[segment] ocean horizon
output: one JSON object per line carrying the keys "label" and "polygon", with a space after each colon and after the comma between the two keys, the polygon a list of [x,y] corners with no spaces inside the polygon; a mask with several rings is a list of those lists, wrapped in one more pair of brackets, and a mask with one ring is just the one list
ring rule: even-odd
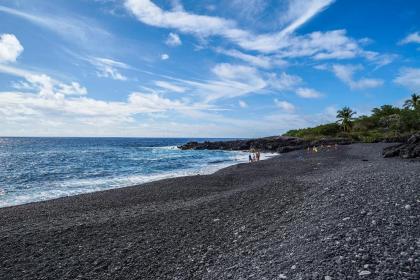
{"label": "ocean horizon", "polygon": [[191,141],[205,141],[228,140],[233,138],[152,138],[120,137],[0,137],[0,207],[5,207],[110,189],[136,185],[161,179],[198,174],[210,174],[222,168],[238,163],[247,161],[247,153],[236,151],[202,151],[190,150],[182,151],[176,147]]}

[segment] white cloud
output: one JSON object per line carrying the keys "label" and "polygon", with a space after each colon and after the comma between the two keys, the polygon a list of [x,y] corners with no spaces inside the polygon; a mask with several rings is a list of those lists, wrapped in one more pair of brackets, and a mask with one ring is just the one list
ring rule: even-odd
{"label": "white cloud", "polygon": [[232,57],[237,58],[258,67],[265,68],[270,68],[274,66],[286,66],[287,62],[281,58],[265,56],[266,55],[250,55],[234,49],[227,50],[220,48],[216,48],[215,51]]}
{"label": "white cloud", "polygon": [[247,108],[248,106],[248,105],[245,101],[241,100],[240,99],[238,103],[241,108]]}
{"label": "white cloud", "polygon": [[404,68],[400,69],[399,75],[393,80],[394,82],[404,86],[413,91],[418,91],[420,88],[420,68]]}
{"label": "white cloud", "polygon": [[269,74],[269,82],[272,87],[278,90],[292,90],[298,85],[302,83],[302,79],[299,76],[295,75],[291,75],[284,72],[283,72],[278,75],[274,74],[273,73]]}
{"label": "white cloud", "polygon": [[281,101],[277,99],[274,99],[274,101],[277,107],[285,111],[289,112],[293,112],[295,110],[295,106],[292,104],[286,101]]}
{"label": "white cloud", "polygon": [[66,95],[85,95],[87,94],[87,90],[84,86],[83,88],[79,83],[75,82],[71,82],[70,84],[66,84],[60,83],[58,87],[58,92],[63,94]]}
{"label": "white cloud", "polygon": [[[125,6],[140,22],[153,26],[164,28],[171,28],[183,33],[193,34],[202,41],[211,36],[220,36],[240,46],[242,49],[264,53],[276,53],[276,61],[280,62],[284,59],[303,57],[310,57],[317,60],[336,59],[349,59],[357,57],[363,57],[380,67],[393,61],[396,56],[363,50],[359,44],[364,44],[370,38],[364,38],[360,41],[348,37],[345,30],[335,30],[322,32],[318,31],[303,35],[295,35],[294,31],[307,22],[316,15],[324,10],[334,2],[333,0],[288,0],[288,9],[279,20],[286,25],[283,29],[272,33],[258,34],[239,28],[234,20],[214,16],[200,15],[181,10],[165,11],[150,0],[125,0]],[[270,68],[270,62],[265,56],[256,56],[233,50],[222,53],[244,60],[259,67]],[[252,7],[254,2],[247,1],[247,7]]]}
{"label": "white cloud", "polygon": [[237,44],[245,49],[266,52],[271,52],[282,49],[290,45],[293,38],[289,38],[289,35],[315,15],[323,10],[334,1],[327,0],[298,1],[299,5],[294,6],[290,9],[295,13],[289,19],[290,23],[282,30],[276,33],[259,35],[255,35],[248,31],[238,28],[234,21],[219,17],[202,15],[195,14],[184,11],[165,11],[149,0],[126,0],[125,3],[127,10],[134,14],[138,20],[146,24],[158,27],[176,29],[181,32],[193,34],[200,38],[211,36],[221,36]]}
{"label": "white cloud", "polygon": [[75,16],[63,16],[59,17],[51,14],[44,14],[30,13],[0,5],[0,12],[6,13],[21,18],[30,22],[48,29],[58,34],[72,43],[76,43],[85,47],[93,46],[95,44],[90,44],[93,40],[98,41],[108,40],[113,37],[110,33],[101,27],[95,22],[87,18]]}
{"label": "white cloud", "polygon": [[122,74],[121,73],[119,69],[128,69],[130,68],[127,64],[120,62],[107,58],[94,57],[92,58],[87,59],[90,63],[96,67],[98,71],[97,74],[100,77],[110,78],[116,80],[124,81],[128,78]]}
{"label": "white cloud", "polygon": [[171,57],[169,55],[165,53],[166,54],[161,54],[161,60],[167,60]]}
{"label": "white cloud", "polygon": [[18,39],[12,34],[1,34],[0,37],[0,63],[5,62],[14,62],[21,53],[23,51],[23,47],[20,43]]}
{"label": "white cloud", "polygon": [[268,85],[255,68],[249,66],[239,65],[234,65],[226,63],[214,65],[212,69],[216,79],[202,81],[184,80],[177,79],[177,81],[184,83],[189,88],[191,88],[191,92],[195,95],[199,96],[207,102],[230,98],[242,96],[252,93],[258,92],[266,88]]}
{"label": "white cloud", "polygon": [[68,84],[58,81],[44,74],[33,73],[28,71],[17,68],[10,66],[0,64],[0,72],[22,78],[24,78],[27,82],[18,84],[22,88],[29,90],[37,90],[42,97],[61,98],[68,95],[83,95],[87,94],[87,90],[78,83],[76,82],[72,82]]}
{"label": "white cloud", "polygon": [[360,65],[340,65],[336,64],[332,66],[332,70],[337,77],[346,84],[352,89],[365,89],[378,87],[383,85],[383,80],[377,79],[366,78],[362,78],[356,81],[353,76],[358,71],[364,68]]}
{"label": "white cloud", "polygon": [[281,32],[284,34],[288,34],[294,32],[298,28],[305,23],[310,19],[325,9],[335,1],[332,0],[295,0],[293,1],[289,1],[289,7],[288,12],[286,16],[289,18],[293,18],[293,21]]}
{"label": "white cloud", "polygon": [[326,64],[317,64],[319,65],[315,65],[314,68],[318,70],[328,70],[328,65]]}
{"label": "white cloud", "polygon": [[319,92],[313,89],[309,88],[299,88],[296,90],[296,94],[301,97],[304,98],[318,98],[322,96],[323,95]]}
{"label": "white cloud", "polygon": [[398,43],[400,44],[417,43],[419,43],[420,45],[420,34],[419,32],[415,32],[408,35],[402,40]]}
{"label": "white cloud", "polygon": [[173,91],[171,92],[183,93],[187,90],[186,88],[175,84],[164,81],[155,81],[155,85],[166,90]]}
{"label": "white cloud", "polygon": [[25,82],[18,84],[25,92],[0,92],[0,114],[6,122],[19,120],[20,124],[32,121],[33,116],[37,116],[38,122],[45,122],[48,118],[53,118],[60,122],[82,125],[82,124],[92,126],[123,123],[130,123],[134,121],[133,116],[139,114],[160,113],[174,111],[183,113],[188,112],[213,109],[215,108],[203,103],[193,103],[189,101],[181,99],[177,100],[170,99],[156,93],[150,93],[134,92],[129,95],[126,101],[105,101],[86,97],[87,89],[76,82],[64,83],[52,78],[44,74],[34,73],[21,69],[3,65],[0,65],[0,72],[23,78]]}
{"label": "white cloud", "polygon": [[169,33],[167,40],[164,42],[168,45],[173,47],[182,45],[182,42],[178,34],[174,33],[170,32],[172,33]]}
{"label": "white cloud", "polygon": [[152,1],[146,0],[125,0],[125,7],[137,17],[137,19],[146,24],[158,27],[173,28],[185,33],[190,33],[201,36],[218,35],[225,33],[223,30],[229,30],[233,28],[234,24],[233,22],[222,18],[191,14],[184,11],[165,11],[156,5]]}
{"label": "white cloud", "polygon": [[211,71],[219,77],[225,80],[246,80],[250,78],[254,78],[255,77],[257,72],[255,68],[249,66],[239,65],[234,65],[227,63],[220,63],[222,64],[217,64]]}

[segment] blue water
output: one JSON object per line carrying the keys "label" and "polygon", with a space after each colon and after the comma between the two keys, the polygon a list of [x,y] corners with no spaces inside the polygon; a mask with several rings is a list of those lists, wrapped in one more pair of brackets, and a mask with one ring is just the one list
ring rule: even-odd
{"label": "blue water", "polygon": [[8,206],[78,194],[138,184],[159,179],[186,175],[211,173],[219,169],[239,162],[246,161],[247,155],[241,152],[217,151],[182,151],[175,147],[193,140],[197,141],[212,140],[216,139],[183,139],[153,138],[0,138],[0,207]]}

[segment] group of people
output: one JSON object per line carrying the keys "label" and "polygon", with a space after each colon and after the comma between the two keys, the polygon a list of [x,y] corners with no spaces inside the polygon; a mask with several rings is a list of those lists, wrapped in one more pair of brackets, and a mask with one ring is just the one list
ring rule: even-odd
{"label": "group of people", "polygon": [[253,149],[250,150],[249,158],[249,162],[255,162],[260,160],[260,151]]}

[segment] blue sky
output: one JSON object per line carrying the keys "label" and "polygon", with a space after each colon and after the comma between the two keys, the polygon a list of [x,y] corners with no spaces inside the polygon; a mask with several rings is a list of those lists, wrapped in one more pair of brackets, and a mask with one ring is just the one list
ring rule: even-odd
{"label": "blue sky", "polygon": [[231,0],[227,1],[157,0],[52,0],[0,0],[0,136],[130,136],[153,137],[251,137],[281,134],[290,129],[310,126],[334,120],[337,109],[348,105],[360,114],[368,114],[372,108],[385,104],[400,105],[412,92],[420,92],[420,2],[416,0],[374,0],[366,1],[336,0]]}

